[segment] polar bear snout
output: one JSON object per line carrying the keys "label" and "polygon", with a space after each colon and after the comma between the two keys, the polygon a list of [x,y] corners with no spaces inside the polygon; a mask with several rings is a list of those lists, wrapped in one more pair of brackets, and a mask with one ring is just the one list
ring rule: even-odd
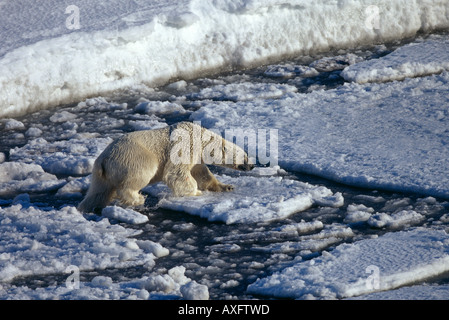
{"label": "polar bear snout", "polygon": [[244,164],[238,165],[236,169],[242,171],[250,171],[254,169],[255,165],[250,163],[246,163],[248,164]]}
{"label": "polar bear snout", "polygon": [[255,163],[253,159],[254,158],[248,157],[248,156],[242,149],[241,151],[243,154],[243,161],[241,162],[236,162],[234,168],[235,169],[241,171],[250,171],[254,169],[255,167]]}

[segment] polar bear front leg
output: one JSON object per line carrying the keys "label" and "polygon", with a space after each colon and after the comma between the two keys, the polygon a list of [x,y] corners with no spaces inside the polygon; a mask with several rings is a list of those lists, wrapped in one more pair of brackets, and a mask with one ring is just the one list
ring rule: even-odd
{"label": "polar bear front leg", "polygon": [[224,184],[217,180],[217,178],[213,175],[205,164],[199,164],[194,166],[191,170],[191,174],[196,181],[199,189],[204,190],[216,192],[228,192],[234,190],[234,186],[226,184]]}
{"label": "polar bear front leg", "polygon": [[128,188],[122,188],[124,189],[117,190],[117,198],[119,198],[121,204],[127,206],[139,206],[143,205],[145,201],[145,197],[141,194],[140,194],[139,190],[132,190]]}
{"label": "polar bear front leg", "polygon": [[185,173],[187,174],[175,177],[172,176],[167,182],[167,185],[171,188],[175,196],[198,196],[202,194],[202,193],[198,188],[196,180],[192,177],[190,173]]}
{"label": "polar bear front leg", "polygon": [[170,166],[166,167],[164,176],[163,180],[167,185],[173,192],[175,196],[181,197],[182,196],[198,196],[202,194],[198,187],[197,181],[192,176],[190,172],[190,165],[180,165],[178,166]]}

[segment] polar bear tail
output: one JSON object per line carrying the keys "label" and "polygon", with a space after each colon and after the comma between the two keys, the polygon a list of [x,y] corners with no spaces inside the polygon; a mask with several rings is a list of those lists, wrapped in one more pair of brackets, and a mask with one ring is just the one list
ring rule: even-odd
{"label": "polar bear tail", "polygon": [[77,209],[81,212],[93,212],[97,210],[101,209],[107,206],[111,201],[115,192],[115,189],[108,185],[105,180],[103,176],[104,170],[102,164],[98,170],[93,172],[91,184],[84,200],[78,205]]}

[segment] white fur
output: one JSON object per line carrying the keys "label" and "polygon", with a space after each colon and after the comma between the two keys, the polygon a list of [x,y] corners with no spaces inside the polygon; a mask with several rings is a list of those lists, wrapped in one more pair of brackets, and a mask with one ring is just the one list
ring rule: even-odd
{"label": "white fur", "polygon": [[139,131],[127,134],[110,144],[96,160],[93,168],[91,185],[86,196],[77,208],[82,212],[90,212],[107,206],[115,197],[124,205],[135,206],[144,204],[145,198],[139,192],[145,185],[162,181],[172,190],[175,196],[196,196],[201,194],[201,190],[218,191],[231,191],[234,187],[220,183],[207,168],[206,164],[212,164],[230,167],[239,170],[249,170],[254,167],[248,160],[246,153],[238,146],[224,139],[219,135],[196,124],[188,122],[182,122],[175,125],[155,130]]}

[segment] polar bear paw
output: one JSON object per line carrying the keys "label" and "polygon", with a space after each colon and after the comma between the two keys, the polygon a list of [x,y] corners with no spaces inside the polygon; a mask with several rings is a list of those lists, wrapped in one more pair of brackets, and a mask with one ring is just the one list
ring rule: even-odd
{"label": "polar bear paw", "polygon": [[125,190],[117,193],[119,200],[120,198],[120,203],[127,206],[140,206],[144,204],[145,202],[146,197],[143,195],[138,191]]}

